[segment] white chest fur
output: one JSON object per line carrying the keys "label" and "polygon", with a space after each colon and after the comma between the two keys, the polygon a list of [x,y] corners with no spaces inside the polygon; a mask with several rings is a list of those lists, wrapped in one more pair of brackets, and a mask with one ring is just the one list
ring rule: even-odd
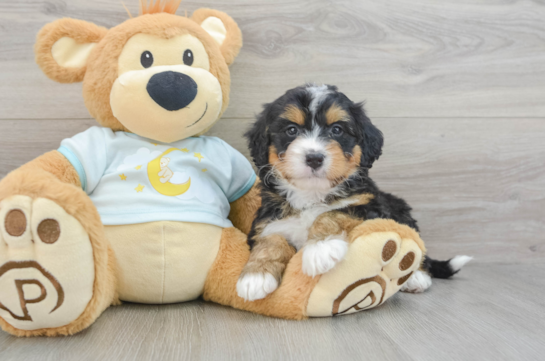
{"label": "white chest fur", "polygon": [[290,244],[294,246],[298,250],[304,246],[308,238],[308,231],[318,216],[329,211],[343,208],[354,202],[352,201],[342,201],[331,205],[325,204],[317,204],[307,208],[303,209],[301,213],[297,216],[290,217],[283,219],[273,221],[267,225],[262,233],[263,236],[274,234],[280,235],[287,239]]}

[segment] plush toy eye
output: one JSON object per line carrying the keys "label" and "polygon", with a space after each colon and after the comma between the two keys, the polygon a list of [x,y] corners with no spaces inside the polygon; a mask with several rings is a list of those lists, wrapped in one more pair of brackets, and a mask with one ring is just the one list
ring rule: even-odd
{"label": "plush toy eye", "polygon": [[184,51],[183,57],[183,61],[185,65],[190,66],[191,66],[194,60],[194,58],[193,54],[191,50],[188,49]]}
{"label": "plush toy eye", "polygon": [[144,51],[141,55],[141,63],[144,68],[149,68],[153,63],[153,56],[150,51]]}
{"label": "plush toy eye", "polygon": [[286,133],[287,135],[292,137],[298,134],[298,130],[297,127],[293,126],[289,126],[291,127],[287,128]]}
{"label": "plush toy eye", "polygon": [[343,130],[341,126],[337,125],[336,125],[332,127],[331,132],[334,135],[338,135],[336,136],[343,134]]}

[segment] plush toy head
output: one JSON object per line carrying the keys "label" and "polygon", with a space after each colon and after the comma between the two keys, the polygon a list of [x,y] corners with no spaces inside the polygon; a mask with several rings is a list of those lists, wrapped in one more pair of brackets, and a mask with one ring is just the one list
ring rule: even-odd
{"label": "plush toy head", "polygon": [[204,133],[217,121],[228,105],[229,99],[230,77],[228,67],[234,60],[242,44],[241,32],[234,20],[225,13],[209,9],[200,9],[194,12],[191,18],[173,15],[180,1],[158,1],[149,4],[141,3],[141,15],[108,30],[88,22],[71,19],[62,19],[46,25],[38,35],[35,49],[37,62],[47,76],[56,81],[66,83],[83,81],[83,96],[89,112],[103,126],[116,130],[129,131],[144,137],[164,142],[171,142]]}

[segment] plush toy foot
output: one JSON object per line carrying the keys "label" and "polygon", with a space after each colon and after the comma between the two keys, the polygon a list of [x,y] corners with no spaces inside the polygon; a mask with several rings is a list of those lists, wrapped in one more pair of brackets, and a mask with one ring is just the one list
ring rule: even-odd
{"label": "plush toy foot", "polygon": [[342,315],[376,307],[396,293],[415,271],[419,268],[425,249],[424,245],[417,232],[392,220],[369,220],[356,227],[348,236],[348,248],[344,257],[339,256],[334,267],[325,273],[312,277],[303,271],[304,259],[304,250],[295,254],[288,264],[279,287],[264,298],[249,302],[237,295],[237,281],[249,257],[249,249],[246,235],[234,228],[224,229],[217,259],[209,272],[203,296],[207,300],[265,315],[287,319],[303,319],[309,317],[318,317]]}
{"label": "plush toy foot", "polygon": [[[388,221],[382,220],[364,222],[351,233],[351,242],[345,257],[328,273],[323,274],[311,293],[307,307],[307,317],[319,317],[341,315],[352,313],[376,307],[397,292],[419,267],[423,256],[423,243],[415,232],[394,223],[397,227],[388,227]],[[371,226],[377,230],[371,233],[365,226]],[[359,236],[358,232],[364,233]]]}
{"label": "plush toy foot", "polygon": [[[88,326],[112,301],[115,292],[114,283],[104,280],[108,259],[108,249],[95,252],[89,234],[79,221],[52,200],[21,195],[6,197],[0,204],[0,324],[4,330],[18,336],[46,335],[50,336],[71,334]],[[97,286],[103,289],[101,294],[95,295]],[[97,272],[102,279],[97,282]]]}
{"label": "plush toy foot", "polygon": [[0,290],[0,316],[13,327],[23,330],[32,330],[57,327],[68,325],[82,314],[93,295],[94,267],[93,253],[88,235],[80,224],[60,207],[50,200],[39,198],[33,201],[29,196],[13,196],[0,203]]}

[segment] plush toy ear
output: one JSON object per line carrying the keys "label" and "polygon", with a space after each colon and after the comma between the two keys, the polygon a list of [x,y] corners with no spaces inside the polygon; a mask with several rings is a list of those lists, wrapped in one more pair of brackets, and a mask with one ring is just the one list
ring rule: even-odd
{"label": "plush toy ear", "polygon": [[242,46],[242,34],[237,24],[230,16],[223,12],[216,10],[203,8],[195,11],[192,16],[192,19],[196,22],[201,25],[202,28],[209,33],[220,46],[221,52],[227,64],[228,65],[232,64],[239,51]]}
{"label": "plush toy ear", "polygon": [[35,46],[35,55],[37,63],[45,74],[53,80],[63,83],[69,83],[82,81],[85,74],[88,58],[91,51],[96,44],[105,36],[107,29],[85,21],[65,18],[53,22],[44,26],[38,34]]}

